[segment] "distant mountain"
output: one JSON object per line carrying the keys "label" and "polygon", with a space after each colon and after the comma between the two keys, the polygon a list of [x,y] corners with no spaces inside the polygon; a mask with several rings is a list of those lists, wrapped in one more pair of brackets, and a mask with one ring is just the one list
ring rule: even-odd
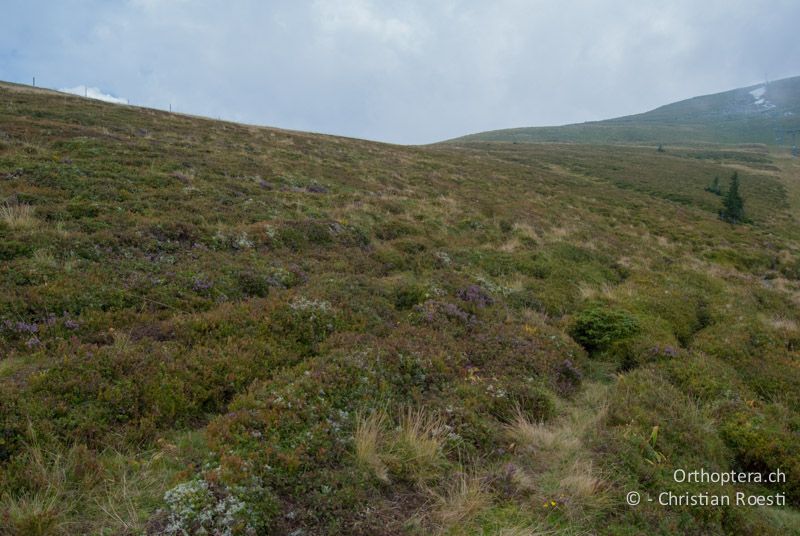
{"label": "distant mountain", "polygon": [[457,142],[494,141],[519,142],[665,143],[688,142],[711,143],[765,143],[788,142],[788,136],[781,140],[781,130],[800,128],[800,76],[689,99],[666,105],[644,113],[607,120],[553,127],[533,127],[498,130],[469,135],[449,141]]}

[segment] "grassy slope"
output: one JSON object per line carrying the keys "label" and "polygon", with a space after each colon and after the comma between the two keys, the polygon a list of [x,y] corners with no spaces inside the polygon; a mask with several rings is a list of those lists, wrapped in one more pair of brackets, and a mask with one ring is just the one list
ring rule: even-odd
{"label": "grassy slope", "polygon": [[[508,129],[472,134],[452,141],[457,142],[501,141],[512,142],[551,142],[684,144],[688,142],[717,144],[754,143],[775,144],[775,129],[800,129],[800,76],[771,82],[765,97],[776,107],[768,110],[756,106],[749,92],[761,86],[753,86],[690,99],[670,104],[645,113],[602,121],[553,127],[535,127]],[[782,144],[789,144],[788,137]]]}
{"label": "grassy slope", "polygon": [[[564,534],[785,534],[800,525],[800,367],[799,170],[796,163],[755,149],[657,151],[632,147],[486,144],[413,148],[243,126],[120,106],[3,85],[0,98],[0,302],[0,534],[157,533],[205,527],[312,534],[534,534],[560,529]],[[790,483],[763,492],[787,492],[792,508],[667,508],[648,503],[632,509],[624,505],[625,492],[704,491],[705,486],[672,483],[673,469],[784,469]],[[720,199],[703,190],[716,174],[725,179],[737,169],[752,225],[732,227],[715,218]]]}

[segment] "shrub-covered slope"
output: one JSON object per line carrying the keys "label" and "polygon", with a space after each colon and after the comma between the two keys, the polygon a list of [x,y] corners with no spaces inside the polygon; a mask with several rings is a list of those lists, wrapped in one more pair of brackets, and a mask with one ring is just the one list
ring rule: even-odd
{"label": "shrub-covered slope", "polygon": [[[800,314],[799,165],[759,149],[669,150],[600,146],[470,145],[415,148],[230,124],[2,85],[0,97],[0,534],[593,534],[789,534],[800,525]],[[787,507],[705,507],[626,506],[626,492],[719,492],[719,486],[673,482],[674,469],[785,471],[785,485],[722,487],[722,493],[786,494]],[[719,220],[720,197],[704,190],[717,175],[722,185],[737,170],[750,224],[734,227]]]}

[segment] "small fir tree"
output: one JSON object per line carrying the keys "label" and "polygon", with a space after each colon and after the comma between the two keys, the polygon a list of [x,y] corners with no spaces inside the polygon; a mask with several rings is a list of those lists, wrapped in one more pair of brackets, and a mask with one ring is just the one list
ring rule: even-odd
{"label": "small fir tree", "polygon": [[719,177],[715,176],[710,186],[706,186],[705,190],[719,196],[722,195],[721,187],[719,181]]}
{"label": "small fir tree", "polygon": [[722,220],[735,224],[745,221],[744,202],[739,193],[739,182],[738,173],[734,172],[731,178],[728,191],[723,200],[723,208],[720,214]]}

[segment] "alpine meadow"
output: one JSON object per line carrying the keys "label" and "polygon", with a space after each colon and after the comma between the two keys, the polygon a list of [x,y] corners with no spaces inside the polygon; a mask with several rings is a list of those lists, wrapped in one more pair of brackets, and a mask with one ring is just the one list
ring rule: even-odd
{"label": "alpine meadow", "polygon": [[[246,125],[99,101],[16,84],[0,83],[0,535],[505,535],[800,535],[800,160],[791,155],[791,132],[800,122],[800,77],[664,106],[647,114],[582,125],[488,132],[426,146],[405,146]],[[750,477],[723,485],[708,478],[677,477],[699,472]],[[700,504],[702,496],[720,501],[719,507]],[[736,494],[761,502],[741,505]]]}

